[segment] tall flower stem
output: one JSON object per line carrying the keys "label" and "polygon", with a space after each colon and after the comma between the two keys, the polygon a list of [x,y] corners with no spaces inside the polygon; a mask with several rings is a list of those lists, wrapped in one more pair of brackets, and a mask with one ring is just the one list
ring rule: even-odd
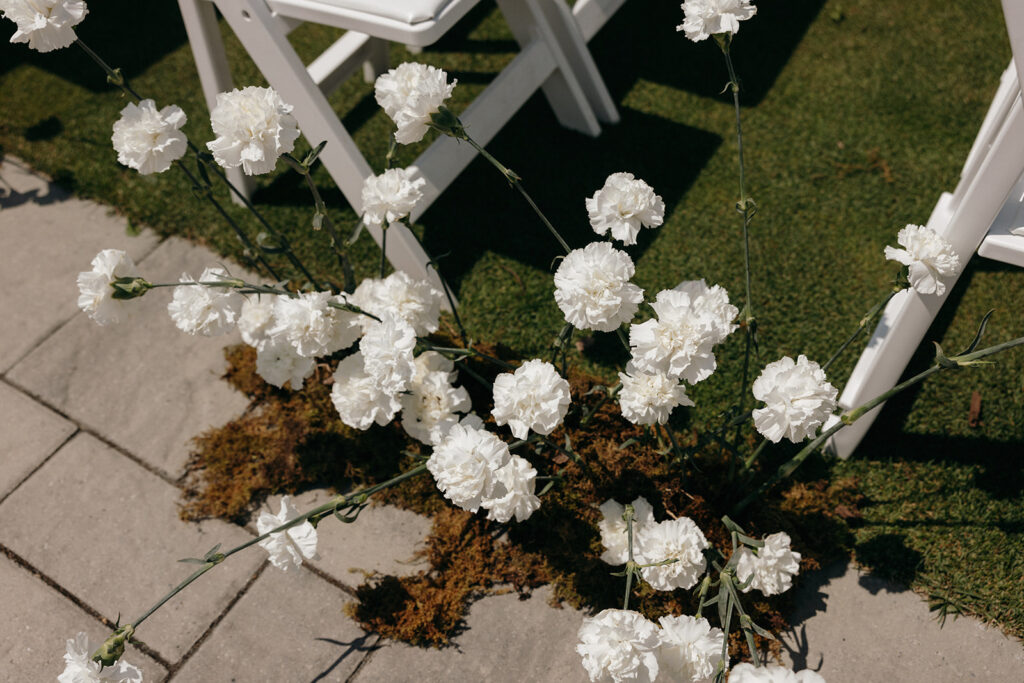
{"label": "tall flower stem", "polygon": [[426,471],[426,463],[421,463],[415,467],[386,481],[351,494],[340,494],[323,504],[242,544],[221,553],[216,548],[206,555],[202,566],[148,609],[130,624],[136,628],[167,602],[201,576],[231,556],[256,544],[273,534],[281,532],[308,521],[316,522],[329,515],[337,513],[341,509],[362,506],[371,495],[418,475]]}
{"label": "tall flower stem", "polygon": [[382,225],[381,244],[380,265],[379,270],[381,279],[385,278],[386,274],[386,266],[387,262],[386,255],[386,244],[388,229],[388,225]]}
{"label": "tall flower stem", "polygon": [[624,512],[624,516],[627,527],[627,535],[628,557],[625,574],[626,582],[623,603],[623,610],[629,610],[629,600],[632,587],[633,574],[636,569],[633,550],[633,529],[634,509],[631,504],[626,504]]}
{"label": "tall flower stem", "polygon": [[839,422],[823,432],[809,443],[780,468],[774,475],[741,501],[734,509],[734,514],[741,512],[765,491],[790,475],[814,452],[830,437],[844,427],[852,424],[865,414],[902,391],[923,381],[932,375],[943,370],[970,366],[980,364],[981,359],[1008,349],[1024,344],[1024,336],[978,351],[947,358],[940,353],[934,365],[860,406],[842,415]]}
{"label": "tall flower stem", "polygon": [[[438,260],[427,251],[422,241],[412,229],[411,225],[407,225],[409,232],[428,258],[428,266],[433,268],[437,274],[441,284],[443,292],[447,300],[455,322],[458,328],[461,340],[463,344],[468,346],[468,336],[459,315],[453,296],[445,278],[441,272]],[[391,142],[394,144],[393,137]]]}
{"label": "tall flower stem", "polygon": [[846,349],[866,328],[874,318],[903,287],[897,285],[887,292],[885,297],[874,305],[860,320],[857,327],[853,332],[840,346],[829,359],[821,368],[823,372],[827,370],[835,360],[837,360]]}

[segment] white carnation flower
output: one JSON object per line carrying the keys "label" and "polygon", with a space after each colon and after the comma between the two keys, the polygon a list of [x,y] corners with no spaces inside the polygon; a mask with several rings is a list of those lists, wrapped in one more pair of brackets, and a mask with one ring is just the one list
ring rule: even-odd
{"label": "white carnation flower", "polygon": [[[349,298],[354,305],[381,318],[387,315],[397,316],[413,327],[417,336],[424,336],[437,330],[443,293],[427,281],[414,279],[403,271],[396,271],[383,279],[364,279]],[[377,323],[371,318],[363,315],[361,322],[365,331]]]}
{"label": "white carnation flower", "polygon": [[684,12],[684,23],[676,27],[678,31],[684,31],[687,38],[695,42],[705,40],[711,35],[724,33],[735,34],[739,29],[739,22],[748,19],[756,14],[756,7],[750,4],[750,0],[686,0],[681,6]]}
{"label": "white carnation flower", "polygon": [[720,628],[712,628],[704,617],[679,616],[663,616],[658,620],[661,627],[658,655],[661,673],[669,680],[681,683],[711,683],[721,659],[725,636]]}
{"label": "white carnation flower", "polygon": [[656,653],[660,642],[658,627],[637,612],[627,610],[607,609],[593,617],[585,618],[578,632],[579,643],[575,649],[582,658],[582,663],[593,683],[622,683],[627,681],[639,683],[650,683],[658,679],[659,665]]}
{"label": "white carnation flower", "polygon": [[235,89],[230,92],[218,94],[216,105],[211,113],[211,123],[216,139],[207,145],[218,164],[225,168],[233,168],[241,166],[247,175],[257,175],[272,172],[280,155],[292,151],[299,132],[295,118],[291,114],[292,106],[284,102],[274,89],[250,86],[241,90]]}
{"label": "white carnation flower", "polygon": [[246,344],[260,350],[272,337],[270,331],[275,327],[275,319],[274,315],[277,295],[256,296],[246,297],[241,309],[237,324],[241,337]]}
{"label": "white carnation flower", "polygon": [[796,673],[779,665],[770,664],[760,667],[745,662],[735,666],[730,672],[728,683],[826,683],[824,678],[819,674],[808,669]]}
{"label": "white carnation flower", "polygon": [[[603,519],[598,524],[601,537],[601,541],[605,549],[601,557],[603,561],[611,565],[624,565],[628,560],[629,556],[627,524],[623,518],[626,507],[613,499],[609,499],[599,507]],[[637,536],[642,529],[649,525],[655,525],[653,508],[645,498],[639,497],[632,502],[634,510],[633,527],[634,535],[633,542],[635,555],[637,543]]]}
{"label": "white carnation flower", "polygon": [[507,444],[490,432],[461,425],[454,425],[441,443],[435,448],[426,465],[444,496],[457,506],[471,512],[476,512],[486,499],[491,499],[495,492],[497,480],[496,472],[512,459]]}
{"label": "white carnation flower", "polygon": [[327,355],[352,345],[359,337],[361,328],[358,314],[332,307],[330,303],[344,303],[344,298],[325,292],[307,292],[295,297],[280,296],[276,299],[274,312],[275,324],[268,334],[275,337],[280,336],[288,340],[300,356],[312,358]]}
{"label": "white carnation flower", "polygon": [[366,430],[374,423],[383,426],[389,423],[401,407],[396,395],[382,391],[376,379],[365,372],[363,355],[358,352],[345,358],[339,363],[333,376],[334,380],[331,393],[332,401],[343,423],[355,429]]}
{"label": "white carnation flower", "polygon": [[44,52],[67,47],[78,38],[72,28],[82,21],[88,12],[85,2],[80,0],[0,0],[0,9],[6,18],[14,22],[18,26],[10,41],[12,43],[28,43],[29,48]]}
{"label": "white carnation flower", "polygon": [[[270,561],[273,566],[284,571],[288,571],[299,567],[305,559],[314,560],[317,555],[317,531],[308,520],[285,530],[272,534],[257,543],[268,552]],[[262,535],[300,516],[299,512],[290,501],[289,496],[282,496],[280,512],[276,515],[266,511],[261,512],[256,522],[258,534]]]}
{"label": "white carnation flower", "polygon": [[626,245],[636,244],[636,239],[641,227],[654,228],[662,225],[665,210],[665,206],[661,196],[655,194],[652,188],[642,180],[636,178],[630,173],[619,172],[611,174],[606,180],[604,186],[585,202],[591,226],[598,235],[605,235],[610,229],[612,237],[621,241]]}
{"label": "white carnation flower", "polygon": [[77,282],[79,290],[78,307],[100,325],[116,323],[126,317],[131,311],[129,300],[113,299],[114,290],[110,284],[119,277],[138,277],[138,272],[131,258],[122,250],[106,249],[99,252],[92,261],[92,270],[78,273]]}
{"label": "white carnation flower", "polygon": [[395,395],[407,389],[415,371],[413,354],[416,343],[414,329],[402,320],[388,315],[369,329],[360,340],[359,349],[364,359],[365,372],[376,380],[381,389],[386,393]]}
{"label": "white carnation flower", "polygon": [[406,169],[392,168],[377,176],[371,176],[366,179],[362,188],[363,222],[369,226],[380,226],[393,223],[408,215],[423,196],[421,189],[427,182],[423,177],[412,180],[411,173]]}
{"label": "white carnation flower", "polygon": [[790,549],[791,538],[783,531],[764,537],[764,546],[758,549],[756,555],[749,548],[744,546],[738,550],[739,556],[736,567],[736,575],[741,583],[751,579],[750,583],[742,592],[748,592],[754,588],[767,596],[783,593],[792,586],[792,579],[799,571],[800,554]]}
{"label": "white carnation flower", "polygon": [[795,363],[789,356],[768,364],[752,385],[752,391],[755,398],[766,403],[765,407],[752,410],[756,430],[775,444],[784,437],[794,442],[799,442],[814,434],[836,408],[837,390],[826,380],[826,376],[817,363],[800,355]]}
{"label": "white carnation flower", "polygon": [[102,667],[99,663],[91,660],[92,653],[100,646],[91,642],[85,632],[79,632],[75,638],[66,640],[66,651],[64,655],[65,669],[57,678],[58,683],[96,683],[106,681],[118,683],[141,683],[143,679],[141,670],[134,666],[127,663],[121,658],[111,666]]}
{"label": "white carnation flower", "polygon": [[[217,336],[230,332],[237,322],[244,299],[239,293],[230,288],[201,285],[180,285],[174,288],[172,301],[168,305],[168,312],[179,329],[192,335]],[[200,282],[216,282],[230,277],[224,268],[205,268],[198,281],[194,280],[185,272],[178,281],[183,283]]]}
{"label": "white carnation flower", "polygon": [[526,439],[530,430],[545,436],[555,430],[567,413],[570,402],[570,384],[557,373],[553,365],[536,358],[523,364],[513,373],[502,373],[497,376],[493,385],[494,408],[492,414],[497,425],[508,425],[516,439]]}
{"label": "white carnation flower", "polygon": [[935,294],[940,296],[945,292],[946,284],[940,279],[955,276],[960,272],[961,266],[960,259],[952,245],[932,229],[922,226],[909,224],[898,232],[897,241],[905,249],[897,249],[886,245],[884,253],[887,260],[894,260],[909,267],[909,280],[912,287],[921,294]]}
{"label": "white carnation flower", "polygon": [[644,527],[636,537],[638,556],[643,564],[657,563],[667,560],[676,560],[670,564],[641,568],[641,576],[657,590],[668,591],[678,588],[690,589],[697,584],[706,568],[706,560],[702,551],[710,546],[702,532],[690,518],[680,517]]}
{"label": "white carnation flower", "polygon": [[121,118],[113,124],[112,144],[118,155],[118,162],[145,175],[163,172],[170,168],[173,162],[183,157],[187,150],[187,138],[180,129],[188,119],[181,109],[173,104],[157,111],[153,99],[144,99],[138,105],[129,102],[121,112]]}
{"label": "white carnation flower", "polygon": [[292,345],[286,340],[282,338],[270,338],[257,348],[256,372],[268,383],[281,389],[288,382],[291,389],[297,391],[303,388],[305,379],[313,374],[316,363],[314,358],[299,356]]}
{"label": "white carnation flower", "polygon": [[375,97],[378,104],[395,123],[397,127],[395,134],[396,141],[403,144],[410,144],[421,140],[426,133],[431,122],[431,117],[451,94],[457,82],[447,83],[447,75],[443,70],[417,63],[405,63],[378,77],[375,84]]}
{"label": "white carnation flower", "polygon": [[428,351],[415,358],[415,368],[408,392],[399,397],[402,407],[402,426],[410,436],[427,445],[437,445],[452,427],[460,421],[459,413],[465,413],[472,409],[469,395],[465,388],[451,385],[456,376],[453,362],[436,352]]}
{"label": "white carnation flower", "polygon": [[631,364],[627,364],[626,373],[618,373],[622,387],[618,394],[622,415],[631,423],[641,425],[665,424],[674,408],[678,406],[694,406],[693,401],[686,395],[685,386],[677,380],[662,374],[642,373]]}
{"label": "white carnation flower", "polygon": [[493,473],[493,485],[490,495],[481,501],[481,507],[488,510],[487,518],[502,523],[507,523],[514,516],[517,522],[523,522],[540,507],[541,501],[535,494],[535,488],[537,472],[528,461],[513,454],[507,463]]}
{"label": "white carnation flower", "polygon": [[643,289],[629,282],[634,273],[634,264],[627,253],[614,249],[608,242],[594,242],[584,248],[571,251],[562,261],[554,275],[555,299],[568,322],[578,329],[591,329],[606,332],[612,331],[632,319],[643,299]]}
{"label": "white carnation flower", "polygon": [[663,374],[673,378],[681,378],[692,385],[712,375],[717,366],[712,347],[722,342],[737,327],[733,322],[739,310],[729,303],[728,293],[718,285],[708,287],[703,280],[683,282],[673,289],[659,292],[651,305],[657,315],[656,319],[630,326],[630,344],[633,353],[632,360],[637,370],[653,374]]}

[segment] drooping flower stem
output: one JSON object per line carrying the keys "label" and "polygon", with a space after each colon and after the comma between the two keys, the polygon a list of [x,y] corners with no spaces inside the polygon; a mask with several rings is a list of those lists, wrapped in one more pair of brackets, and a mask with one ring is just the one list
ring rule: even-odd
{"label": "drooping flower stem", "polygon": [[201,576],[233,555],[254,545],[267,538],[272,534],[279,533],[308,521],[315,523],[329,515],[338,514],[340,510],[362,506],[374,494],[403,482],[426,471],[426,463],[422,463],[386,481],[351,494],[339,494],[326,503],[316,507],[299,516],[225,552],[219,552],[219,545],[206,554],[202,560],[192,560],[202,563],[202,566],[159,600],[139,617],[129,624],[136,628],[167,602]]}
{"label": "drooping flower stem", "polygon": [[951,357],[945,357],[940,350],[935,364],[862,405],[842,415],[839,422],[820,434],[783,465],[779,469],[775,474],[737,504],[732,514],[738,514],[763,493],[780,481],[788,477],[814,452],[830,437],[844,427],[852,424],[864,415],[902,391],[923,381],[932,375],[943,370],[981,364],[983,358],[1017,346],[1024,345],[1024,336],[984,349]]}
{"label": "drooping flower stem", "polygon": [[315,207],[313,222],[314,230],[322,226],[327,230],[331,246],[335,253],[342,269],[345,282],[345,291],[351,293],[355,288],[355,281],[354,272],[347,255],[341,247],[342,241],[330,217],[326,206],[312,177],[310,168],[315,159],[304,161],[300,161],[289,153],[284,153],[281,158],[285,160],[291,167],[303,176],[313,198]]}
{"label": "drooping flower stem", "polygon": [[860,320],[857,327],[853,332],[840,346],[821,368],[824,373],[830,366],[861,333],[875,317],[899,291],[905,288],[895,284],[892,289],[886,293],[885,297],[874,305]]}

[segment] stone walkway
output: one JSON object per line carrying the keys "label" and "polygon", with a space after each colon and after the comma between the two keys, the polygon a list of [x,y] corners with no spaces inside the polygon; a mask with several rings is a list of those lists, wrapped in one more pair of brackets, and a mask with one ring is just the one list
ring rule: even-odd
{"label": "stone walkway", "polygon": [[[252,538],[255,530],[215,521],[189,525],[178,519],[179,485],[191,437],[242,412],[247,402],[220,380],[224,339],[193,338],[177,332],[166,313],[169,289],[148,293],[131,324],[101,328],[77,311],[75,277],[101,248],[125,248],[150,280],[169,281],[219,261],[212,253],[177,239],[160,240],[150,232],[128,238],[125,222],[101,206],[70,197],[8,157],[0,168],[0,440],[0,585],[5,617],[0,624],[0,680],[53,681],[63,668],[64,641],[82,630],[101,641],[118,615],[132,619],[189,573],[178,558],[201,554],[218,542],[230,546]],[[139,629],[145,652],[133,647],[126,658],[143,669],[147,681],[324,681],[581,682],[587,680],[573,649],[581,613],[548,607],[546,589],[523,601],[512,595],[496,595],[475,603],[455,647],[443,651],[418,649],[365,633],[341,612],[366,571],[412,572],[412,553],[430,526],[424,518],[389,507],[369,508],[355,525],[321,525],[320,559],[288,574],[269,566],[260,548],[239,554],[174,599]],[[840,565],[804,579],[793,632],[784,640],[792,663],[820,671],[830,683],[1001,681],[1022,680],[1024,652],[1020,644],[970,619],[951,620],[941,631],[917,596]],[[296,501],[302,510],[326,494],[312,491]]]}

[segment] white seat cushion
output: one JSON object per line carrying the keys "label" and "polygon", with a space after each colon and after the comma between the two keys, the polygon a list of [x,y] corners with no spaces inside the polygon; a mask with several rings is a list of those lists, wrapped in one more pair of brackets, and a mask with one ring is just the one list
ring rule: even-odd
{"label": "white seat cushion", "polygon": [[316,0],[320,3],[397,21],[413,24],[436,20],[446,6],[454,0]]}

